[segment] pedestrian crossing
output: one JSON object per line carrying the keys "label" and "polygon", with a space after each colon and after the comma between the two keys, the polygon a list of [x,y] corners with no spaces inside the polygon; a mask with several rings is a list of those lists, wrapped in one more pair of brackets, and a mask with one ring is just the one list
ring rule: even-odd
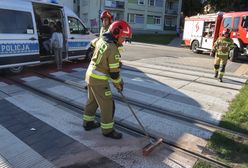
{"label": "pedestrian crossing", "polygon": [[[11,106],[0,112],[0,135],[5,139],[0,141],[0,166],[2,162],[9,167],[60,167],[78,164],[91,167],[159,167],[192,167],[197,160],[183,154],[171,151],[163,147],[157,152],[149,158],[144,158],[141,154],[141,149],[144,145],[144,139],[130,135],[124,132],[124,136],[123,140],[118,141],[105,138],[101,135],[100,129],[87,132],[82,128],[82,112],[69,109],[57,102],[52,101],[12,84],[7,84],[1,81],[0,86],[0,100],[6,104],[10,104],[15,108],[19,109],[19,113],[34,119],[44,127],[48,127],[55,132],[49,136],[59,135],[54,140],[45,139],[58,145],[55,151],[43,146],[44,151],[42,151],[42,143],[38,143],[37,148],[34,148],[35,141],[31,143],[29,139],[30,135],[26,136],[26,140],[22,139],[23,134],[17,132],[4,124],[8,120],[1,116],[6,116]],[[124,61],[124,68],[121,74],[124,81],[124,94],[130,100],[135,101],[179,114],[193,117],[217,124],[220,120],[222,115],[227,111],[229,103],[239,92],[238,90],[242,87],[247,79],[236,76],[228,73],[224,83],[220,83],[216,80],[212,78],[212,72],[208,70],[186,66],[179,68],[175,66],[170,66],[150,65],[145,63]],[[176,142],[193,151],[200,153],[206,144],[206,139],[210,138],[211,132],[196,126],[192,123],[189,123],[136,106],[132,106],[147,129],[157,135],[160,135],[169,141]],[[35,76],[22,77],[22,81],[26,84],[39,89],[47,93],[60,98],[84,108],[87,98],[87,92],[82,90],[54,80],[34,75]],[[127,107],[123,102],[116,100],[116,106],[115,121],[129,124],[139,129],[139,126]],[[69,72],[59,72],[49,73],[54,77],[65,80],[73,81],[84,86],[85,82],[83,81],[86,69],[80,68],[76,68]],[[113,86],[110,86],[114,95],[119,95]],[[19,144],[19,147],[6,148],[12,144]],[[16,149],[20,149],[15,154],[16,157],[10,156]],[[18,125],[18,117],[13,125]],[[39,131],[38,127],[34,126],[34,129]],[[47,137],[43,133],[39,136]],[[30,151],[24,154],[22,156],[22,152]],[[71,146],[65,144],[71,142]],[[26,161],[30,157],[34,158]],[[30,134],[30,128],[27,132]]]}

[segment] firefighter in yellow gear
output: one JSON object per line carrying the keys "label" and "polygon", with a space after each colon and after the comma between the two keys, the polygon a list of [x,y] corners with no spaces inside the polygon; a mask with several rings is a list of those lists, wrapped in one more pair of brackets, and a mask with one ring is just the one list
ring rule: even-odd
{"label": "firefighter in yellow gear", "polygon": [[[118,91],[123,91],[123,81],[120,75],[120,55],[118,50],[118,46],[124,42],[126,38],[130,38],[132,36],[132,32],[131,28],[127,22],[122,20],[113,22],[109,28],[109,32],[103,34],[103,37],[97,41],[94,53],[89,66],[87,70],[85,79],[87,84],[88,90],[88,101],[87,101],[83,117],[83,125],[86,130],[91,130],[97,128],[101,126],[102,132],[104,136],[109,137],[115,139],[122,139],[122,134],[118,132],[114,129],[114,115],[115,107],[113,99],[111,90],[109,84],[110,79]],[[95,122],[95,116],[98,106],[101,112],[101,123]]]}
{"label": "firefighter in yellow gear", "polygon": [[109,12],[111,11],[105,10],[101,13],[100,19],[101,17],[102,22],[102,26],[100,30],[100,34],[99,37],[102,37],[103,34],[108,31],[109,27],[110,26],[112,22],[112,18],[113,18],[111,13]]}
{"label": "firefighter in yellow gear", "polygon": [[102,22],[102,26],[100,30],[99,37],[92,40],[91,43],[91,50],[94,51],[97,41],[102,37],[104,33],[108,31],[109,27],[110,26],[112,22],[112,17],[113,19],[111,12],[108,10],[104,10],[101,14],[100,19],[101,17]]}
{"label": "firefighter in yellow gear", "polygon": [[[104,10],[101,14],[100,19],[101,17],[102,23],[102,28],[101,26],[99,37],[92,40],[91,43],[91,50],[94,50],[96,45],[96,43],[103,35],[105,33],[108,31],[110,25],[111,25],[113,17],[110,11],[108,10]],[[124,52],[124,48],[123,45],[119,45],[118,48],[118,49],[120,53]],[[121,68],[122,64],[120,61],[120,66]]]}
{"label": "firefighter in yellow gear", "polygon": [[217,78],[219,77],[219,80],[221,83],[225,72],[225,69],[229,55],[230,51],[231,50],[235,47],[233,41],[230,37],[230,29],[224,29],[222,34],[223,36],[218,38],[214,44],[214,46],[211,53],[212,56],[215,56],[214,65],[214,69],[215,73],[214,77]]}

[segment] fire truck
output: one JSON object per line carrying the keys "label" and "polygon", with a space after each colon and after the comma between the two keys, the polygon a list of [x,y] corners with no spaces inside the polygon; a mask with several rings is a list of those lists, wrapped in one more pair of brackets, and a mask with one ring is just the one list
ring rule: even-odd
{"label": "fire truck", "polygon": [[185,18],[184,30],[183,34],[183,38],[185,45],[190,47],[191,50],[195,53],[210,52],[215,42],[219,36],[221,36],[223,29],[228,28],[231,30],[231,37],[235,43],[235,47],[230,53],[230,61],[234,61],[242,54],[248,55],[248,11],[244,12],[231,12],[227,13],[219,12],[214,14],[200,15]]}

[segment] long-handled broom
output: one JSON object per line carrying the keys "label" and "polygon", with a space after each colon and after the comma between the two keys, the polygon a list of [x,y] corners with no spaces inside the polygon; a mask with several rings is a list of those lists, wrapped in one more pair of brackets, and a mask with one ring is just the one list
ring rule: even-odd
{"label": "long-handled broom", "polygon": [[149,139],[150,143],[144,147],[142,151],[143,151],[143,155],[146,156],[150,154],[154,149],[162,143],[163,139],[161,138],[159,138],[155,140],[153,140],[146,130],[142,123],[140,121],[137,116],[128,102],[126,98],[122,92],[123,91],[119,91],[120,95],[121,93],[122,98],[127,105],[134,116],[142,129],[147,138]]}

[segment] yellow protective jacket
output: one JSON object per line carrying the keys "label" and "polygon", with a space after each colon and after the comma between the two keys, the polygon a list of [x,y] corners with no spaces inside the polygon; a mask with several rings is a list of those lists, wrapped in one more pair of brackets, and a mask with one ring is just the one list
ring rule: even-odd
{"label": "yellow protective jacket", "polygon": [[101,38],[104,33],[108,31],[109,27],[110,26],[104,27],[102,26],[100,30],[99,38],[100,37]]}
{"label": "yellow protective jacket", "polygon": [[101,27],[99,37],[94,39],[91,41],[91,44],[94,48],[96,46],[96,42],[101,38],[102,38],[103,34],[108,31],[109,26],[107,27]]}
{"label": "yellow protective jacket", "polygon": [[100,38],[96,43],[96,45],[94,53],[89,66],[87,70],[86,75],[85,81],[86,81],[88,85],[102,85],[107,83],[110,78],[115,86],[122,82],[120,75],[115,79],[111,79],[111,73],[116,73],[120,72],[120,55],[118,49],[118,45],[113,42],[109,43],[107,42],[102,38]]}
{"label": "yellow protective jacket", "polygon": [[228,57],[230,50],[231,50],[235,47],[232,39],[230,38],[223,37],[219,37],[214,44],[214,46],[213,51],[214,51],[216,56],[223,58],[228,58]]}

